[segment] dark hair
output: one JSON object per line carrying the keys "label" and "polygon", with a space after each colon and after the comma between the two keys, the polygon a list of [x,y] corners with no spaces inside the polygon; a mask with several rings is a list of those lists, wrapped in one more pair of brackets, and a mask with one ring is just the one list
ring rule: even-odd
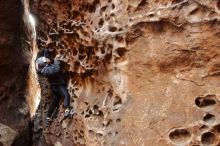
{"label": "dark hair", "polygon": [[46,66],[46,63],[40,63],[42,64],[38,64],[38,69],[41,70]]}
{"label": "dark hair", "polygon": [[51,51],[50,53],[49,49],[45,48],[44,51],[44,57],[49,58],[50,60],[51,56]]}

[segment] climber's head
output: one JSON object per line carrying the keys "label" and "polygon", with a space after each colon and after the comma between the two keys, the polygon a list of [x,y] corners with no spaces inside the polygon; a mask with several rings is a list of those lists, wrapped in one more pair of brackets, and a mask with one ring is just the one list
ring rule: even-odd
{"label": "climber's head", "polygon": [[41,57],[37,59],[36,62],[36,70],[39,72],[48,64],[50,63],[50,59],[49,59],[45,57]]}
{"label": "climber's head", "polygon": [[44,51],[44,57],[48,58],[49,60],[51,57],[51,52],[49,48],[46,48],[42,51]]}
{"label": "climber's head", "polygon": [[46,48],[45,48],[43,52],[44,52],[44,57],[48,58],[49,60],[47,62],[50,60],[53,60],[55,52],[53,48],[52,47],[48,47]]}

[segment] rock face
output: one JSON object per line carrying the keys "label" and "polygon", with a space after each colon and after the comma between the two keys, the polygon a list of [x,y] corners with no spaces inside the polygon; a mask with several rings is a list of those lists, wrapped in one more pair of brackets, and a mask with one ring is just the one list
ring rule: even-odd
{"label": "rock face", "polygon": [[9,127],[5,125],[1,124],[0,125],[0,136],[1,134],[0,140],[0,144],[4,146],[4,145],[6,146],[10,146],[14,140],[17,134],[18,133]]}
{"label": "rock face", "polygon": [[27,39],[30,35],[32,31],[28,29],[29,24],[26,17],[27,13],[25,9],[27,9],[27,1],[9,0],[7,1],[1,1],[0,4],[0,62],[0,127],[0,145],[7,146],[11,145],[13,142],[13,145],[29,145],[31,141],[30,120],[30,116],[27,102],[26,97],[27,81],[29,65],[30,47]]}
{"label": "rock face", "polygon": [[[56,54],[61,54],[64,74],[68,82],[68,88],[71,95],[72,104],[76,109],[76,115],[71,119],[62,120],[63,110],[61,105],[49,128],[43,128],[39,137],[48,145],[61,145],[65,146],[74,145],[99,146],[118,145],[135,146],[144,145],[151,146],[186,145],[220,145],[219,130],[220,67],[220,20],[220,1],[216,0],[101,0],[87,0],[83,1],[71,0],[43,0],[30,0],[31,10],[38,22],[37,31],[37,45],[40,50],[46,47],[53,48]],[[38,119],[44,120],[49,94],[42,94],[42,100],[38,112],[42,115],[37,118],[38,123],[35,127],[39,130],[41,123]],[[42,86],[42,91],[48,91],[47,86]]]}

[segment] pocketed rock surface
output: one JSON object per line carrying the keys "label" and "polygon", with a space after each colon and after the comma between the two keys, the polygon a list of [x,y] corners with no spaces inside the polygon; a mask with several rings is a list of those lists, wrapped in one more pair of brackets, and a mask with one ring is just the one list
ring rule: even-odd
{"label": "pocketed rock surface", "polygon": [[55,54],[61,55],[64,75],[68,83],[68,87],[71,97],[71,105],[77,110],[72,119],[62,119],[63,113],[62,102],[54,117],[54,120],[47,129],[44,124],[45,113],[51,100],[50,90],[46,80],[42,79],[42,101],[35,117],[35,141],[42,141],[45,145],[68,146],[72,145],[83,146],[139,146],[143,145],[150,146],[194,145],[220,145],[220,128],[219,121],[220,105],[219,101],[220,95],[220,1],[216,0],[83,0],[30,0],[31,10],[37,21],[37,45],[40,51],[45,47],[54,48]]}

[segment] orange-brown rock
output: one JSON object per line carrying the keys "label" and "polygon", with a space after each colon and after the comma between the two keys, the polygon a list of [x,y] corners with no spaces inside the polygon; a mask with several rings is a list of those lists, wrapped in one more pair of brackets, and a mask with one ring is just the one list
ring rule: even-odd
{"label": "orange-brown rock", "polygon": [[[71,104],[75,107],[76,113],[72,119],[62,120],[63,110],[61,105],[52,123],[48,129],[43,126],[41,134],[35,137],[43,139],[49,145],[59,145],[68,146],[72,145],[87,146],[120,146],[139,146],[143,145],[150,146],[191,145],[216,145],[220,144],[219,129],[220,67],[220,2],[215,0],[90,0],[78,1],[74,0],[30,0],[31,10],[37,20],[37,45],[40,50],[46,47],[55,49],[55,54],[62,55],[63,70],[68,83],[68,87],[72,100]],[[42,101],[37,113],[41,113],[38,118],[44,121],[46,109],[44,105],[51,100],[46,97],[50,94],[42,94]],[[42,86],[43,92],[49,90]]]}

